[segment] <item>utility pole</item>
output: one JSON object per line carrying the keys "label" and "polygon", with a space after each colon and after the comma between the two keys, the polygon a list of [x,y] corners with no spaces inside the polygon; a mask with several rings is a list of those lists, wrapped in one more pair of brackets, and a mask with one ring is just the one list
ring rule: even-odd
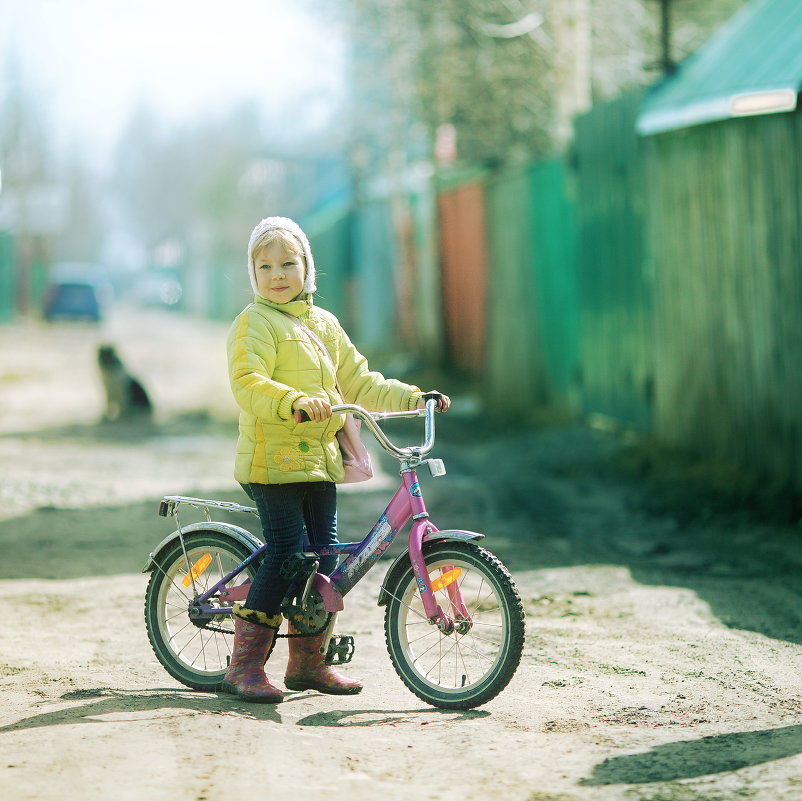
{"label": "utility pole", "polygon": [[555,129],[554,134],[555,142],[560,148],[570,141],[573,133],[572,122],[575,116],[589,110],[591,103],[591,48],[592,34],[590,0],[561,0],[553,6],[551,15],[552,29],[555,42],[554,53],[554,72],[556,87]]}
{"label": "utility pole", "polygon": [[671,6],[672,0],[658,0],[660,4],[660,32],[661,52],[660,65],[664,76],[669,76],[674,74],[677,69],[677,64],[673,60],[671,56]]}

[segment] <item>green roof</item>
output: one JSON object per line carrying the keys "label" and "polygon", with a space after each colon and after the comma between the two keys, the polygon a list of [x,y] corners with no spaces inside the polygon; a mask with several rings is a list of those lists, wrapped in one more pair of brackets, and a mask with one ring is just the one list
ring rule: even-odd
{"label": "green roof", "polygon": [[693,55],[680,65],[677,73],[651,89],[642,104],[636,127],[640,134],[648,135],[739,116],[794,111],[802,82],[802,0],[759,0],[745,6]]}

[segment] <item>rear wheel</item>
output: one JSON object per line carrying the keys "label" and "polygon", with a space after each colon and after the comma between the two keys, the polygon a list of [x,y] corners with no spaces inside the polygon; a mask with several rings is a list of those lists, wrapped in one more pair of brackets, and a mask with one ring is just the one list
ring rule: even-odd
{"label": "rear wheel", "polygon": [[[183,684],[194,689],[210,691],[218,689],[229,664],[233,641],[234,627],[230,614],[212,615],[206,619],[190,617],[190,606],[194,598],[192,572],[196,591],[200,594],[238,566],[251,552],[246,546],[225,535],[210,531],[199,531],[185,536],[186,558],[179,539],[156,559],[145,594],[145,617],[148,636],[156,656],[167,672]],[[230,589],[253,579],[257,568],[251,563],[225,586]],[[219,594],[209,600],[215,607],[229,609],[234,603],[220,599]]]}
{"label": "rear wheel", "polygon": [[[394,587],[388,588],[390,595],[385,614],[385,634],[390,658],[400,678],[415,695],[434,706],[455,709],[468,709],[484,704],[504,689],[517,669],[522,653],[525,631],[523,607],[516,587],[508,571],[494,555],[472,543],[438,542],[425,548],[424,555],[429,583],[441,608],[456,623],[452,631],[446,632],[428,622],[419,593],[418,584],[411,565],[405,570]],[[462,598],[467,617],[456,607],[458,595]]]}

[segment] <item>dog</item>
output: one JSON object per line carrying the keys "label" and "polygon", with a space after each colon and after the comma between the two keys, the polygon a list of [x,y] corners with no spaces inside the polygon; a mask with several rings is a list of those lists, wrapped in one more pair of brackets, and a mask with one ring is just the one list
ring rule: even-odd
{"label": "dog", "polygon": [[98,349],[98,364],[106,398],[104,420],[120,420],[136,418],[150,417],[153,410],[152,404],[143,384],[129,373],[112,345],[101,345]]}

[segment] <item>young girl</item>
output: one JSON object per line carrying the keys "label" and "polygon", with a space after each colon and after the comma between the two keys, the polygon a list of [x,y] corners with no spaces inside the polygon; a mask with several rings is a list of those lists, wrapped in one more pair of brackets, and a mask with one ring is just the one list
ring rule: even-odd
{"label": "young girl", "polygon": [[[231,662],[222,687],[246,700],[273,703],[281,701],[284,693],[269,682],[263,668],[282,619],[279,606],[289,585],[279,572],[286,557],[302,550],[305,531],[311,543],[319,547],[337,542],[336,484],[344,474],[336,433],[343,423],[343,414],[332,414],[331,406],[346,401],[374,411],[408,411],[423,406],[420,389],[370,371],[364,357],[355,349],[334,315],[314,306],[315,266],[307,237],[294,221],[279,216],[262,220],[252,232],[248,246],[248,271],[255,298],[232,323],[227,344],[230,383],[240,410],[235,476],[256,503],[268,549],[253,581],[244,606],[234,606],[235,636]],[[357,694],[363,686],[326,665],[320,651],[322,635],[289,638],[289,660],[284,682],[290,690],[314,689],[331,694]],[[321,558],[320,571],[328,574],[336,567],[336,557]],[[323,343],[330,358],[320,352],[310,331]],[[439,409],[446,411],[451,401],[440,394]],[[309,422],[297,422],[305,411]],[[338,396],[338,384],[345,397]]]}

